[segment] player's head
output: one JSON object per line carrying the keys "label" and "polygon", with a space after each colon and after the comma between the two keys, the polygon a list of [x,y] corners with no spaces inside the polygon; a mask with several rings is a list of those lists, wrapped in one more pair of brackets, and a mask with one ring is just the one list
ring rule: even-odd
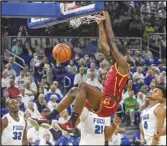
{"label": "player's head", "polygon": [[166,91],[165,87],[159,85],[157,86],[151,91],[149,96],[150,100],[157,100],[161,102],[163,102],[166,98]]}
{"label": "player's head", "polygon": [[7,106],[10,114],[11,113],[17,113],[19,110],[19,104],[17,100],[15,99],[10,99],[9,101],[8,99]]}

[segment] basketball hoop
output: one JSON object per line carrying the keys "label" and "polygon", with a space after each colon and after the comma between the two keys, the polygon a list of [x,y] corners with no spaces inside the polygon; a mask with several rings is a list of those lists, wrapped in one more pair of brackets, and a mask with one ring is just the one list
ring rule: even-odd
{"label": "basketball hoop", "polygon": [[93,14],[85,16],[84,16],[74,19],[70,20],[70,23],[69,21],[70,25],[68,25],[74,29],[78,28],[80,25],[85,24],[90,24],[96,22],[96,20],[103,20],[106,18],[100,13],[95,13],[97,14]]}

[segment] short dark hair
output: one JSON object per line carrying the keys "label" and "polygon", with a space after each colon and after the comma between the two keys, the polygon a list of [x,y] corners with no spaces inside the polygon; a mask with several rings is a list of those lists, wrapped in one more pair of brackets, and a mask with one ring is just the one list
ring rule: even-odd
{"label": "short dark hair", "polygon": [[160,85],[157,85],[156,88],[160,89],[162,91],[164,99],[165,97],[166,99],[166,88]]}

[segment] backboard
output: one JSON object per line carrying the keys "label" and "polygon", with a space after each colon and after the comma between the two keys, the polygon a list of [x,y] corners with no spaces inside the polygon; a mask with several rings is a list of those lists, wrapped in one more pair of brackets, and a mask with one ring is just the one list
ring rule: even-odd
{"label": "backboard", "polygon": [[29,28],[39,28],[51,26],[59,23],[66,22],[72,19],[73,19],[87,15],[96,13],[104,10],[104,2],[88,2],[84,1],[86,2],[65,2],[59,3],[58,10],[59,8],[59,16],[48,18],[28,18],[28,22],[27,24]]}

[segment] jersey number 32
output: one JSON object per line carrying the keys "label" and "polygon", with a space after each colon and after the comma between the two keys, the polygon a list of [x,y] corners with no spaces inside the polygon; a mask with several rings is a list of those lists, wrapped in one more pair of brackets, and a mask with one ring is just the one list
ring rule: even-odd
{"label": "jersey number 32", "polygon": [[15,140],[21,140],[22,134],[22,132],[13,132],[14,137],[12,138]]}

